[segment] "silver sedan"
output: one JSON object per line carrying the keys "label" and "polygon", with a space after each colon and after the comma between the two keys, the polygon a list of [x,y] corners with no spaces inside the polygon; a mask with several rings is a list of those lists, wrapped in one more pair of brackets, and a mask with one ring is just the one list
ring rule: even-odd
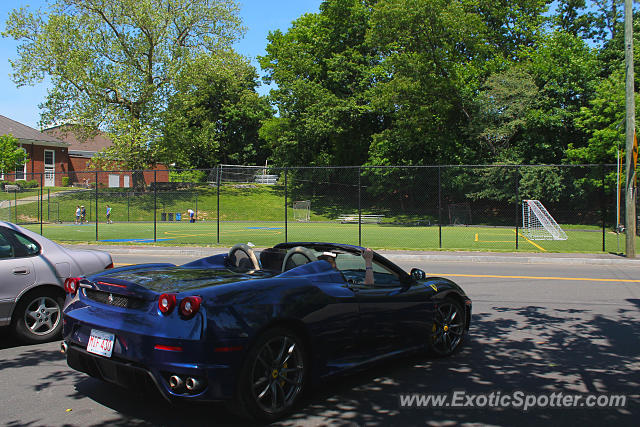
{"label": "silver sedan", "polygon": [[62,325],[62,311],[65,295],[63,287],[65,278],[90,274],[113,267],[112,257],[106,252],[94,250],[70,250],[24,228],[11,223],[0,221],[0,326],[11,326],[16,336],[23,342],[40,342],[55,338],[59,335]]}

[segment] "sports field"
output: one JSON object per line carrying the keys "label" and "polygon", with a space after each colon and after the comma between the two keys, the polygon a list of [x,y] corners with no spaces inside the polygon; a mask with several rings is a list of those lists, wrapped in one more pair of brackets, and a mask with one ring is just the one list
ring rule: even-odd
{"label": "sports field", "polygon": [[[217,223],[201,221],[196,223],[174,222],[156,223],[156,243],[168,245],[219,245],[227,246],[240,242],[251,242],[260,247],[265,247],[286,241],[322,241],[358,244],[358,225],[332,222],[289,223],[286,229],[284,222],[221,222],[218,241]],[[440,234],[438,226],[410,226],[363,224],[361,245],[373,248],[423,250],[515,251],[516,232],[514,228],[449,226],[441,228],[442,247],[440,247]],[[569,239],[564,241],[542,240],[533,241],[518,233],[518,250],[524,252],[602,252],[602,230],[596,228],[589,230],[564,227]],[[98,242],[111,244],[154,243],[154,224],[147,222],[128,223],[98,224]],[[96,223],[77,225],[71,223],[43,224],[43,234],[50,239],[65,242],[96,242]],[[618,245],[615,233],[607,232],[605,236],[605,252],[618,252]],[[39,234],[40,224],[26,226]],[[624,249],[624,235],[620,235],[620,248]]]}

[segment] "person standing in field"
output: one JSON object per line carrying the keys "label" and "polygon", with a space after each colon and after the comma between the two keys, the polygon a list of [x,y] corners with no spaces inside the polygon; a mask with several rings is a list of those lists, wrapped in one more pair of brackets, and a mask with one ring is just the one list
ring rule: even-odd
{"label": "person standing in field", "polygon": [[74,224],[76,224],[80,223],[81,217],[81,212],[80,205],[77,205],[77,207],[75,213],[75,220]]}
{"label": "person standing in field", "polygon": [[194,223],[195,221],[195,213],[190,207],[187,211],[187,212],[189,216],[189,221],[190,223]]}
{"label": "person standing in field", "polygon": [[111,215],[111,210],[112,210],[110,206],[108,205],[106,205],[106,223],[111,225],[112,221],[110,217]]}
{"label": "person standing in field", "polygon": [[80,218],[80,222],[81,224],[85,222],[86,222],[86,209],[83,205],[81,206],[80,207],[81,211]]}

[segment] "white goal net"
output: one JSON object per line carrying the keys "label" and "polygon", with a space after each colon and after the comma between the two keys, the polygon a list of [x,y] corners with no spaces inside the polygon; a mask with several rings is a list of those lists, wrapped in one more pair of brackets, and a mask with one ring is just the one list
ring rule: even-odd
{"label": "white goal net", "polygon": [[310,222],[310,203],[309,199],[304,201],[293,201],[293,216],[295,221],[304,222]]}
{"label": "white goal net", "polygon": [[462,225],[469,226],[471,223],[471,211],[470,204],[467,202],[463,203],[449,204],[448,206],[449,220],[450,225]]}
{"label": "white goal net", "polygon": [[568,240],[566,233],[560,227],[539,200],[523,200],[523,234],[528,238],[532,240]]}

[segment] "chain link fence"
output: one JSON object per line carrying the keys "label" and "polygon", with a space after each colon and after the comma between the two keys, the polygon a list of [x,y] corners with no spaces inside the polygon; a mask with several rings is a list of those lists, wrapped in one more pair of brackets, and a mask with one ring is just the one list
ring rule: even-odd
{"label": "chain link fence", "polygon": [[[6,172],[3,176],[0,203],[0,219],[21,224],[54,240],[129,243],[163,242],[167,244],[230,245],[239,242],[251,242],[258,246],[269,246],[282,241],[328,241],[391,249],[562,252],[619,252],[625,241],[619,225],[624,216],[624,201],[616,197],[618,178],[615,165],[602,165],[366,167],[308,167],[286,168],[222,165],[206,170],[140,171],[96,171],[49,175],[31,174],[20,180]],[[547,231],[557,226],[562,231],[552,235]]]}

